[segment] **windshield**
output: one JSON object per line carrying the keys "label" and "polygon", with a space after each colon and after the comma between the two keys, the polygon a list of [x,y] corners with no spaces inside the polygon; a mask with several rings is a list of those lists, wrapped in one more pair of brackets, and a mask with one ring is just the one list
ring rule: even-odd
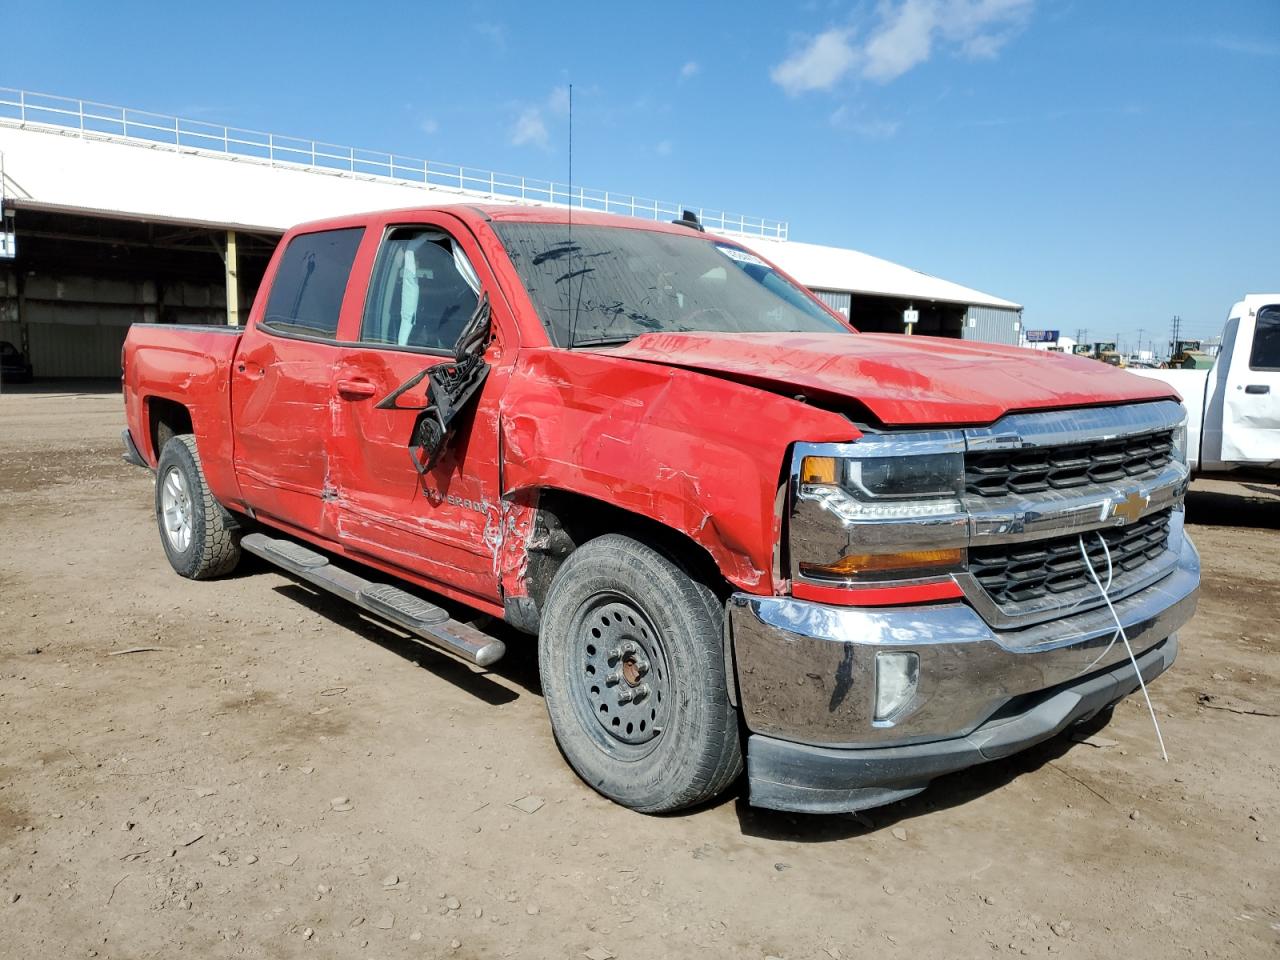
{"label": "windshield", "polygon": [[647,332],[851,332],[801,289],[785,279],[763,261],[739,247],[713,238],[616,227],[574,226],[571,242],[566,224],[500,223],[493,224],[554,345],[583,346],[620,343]]}

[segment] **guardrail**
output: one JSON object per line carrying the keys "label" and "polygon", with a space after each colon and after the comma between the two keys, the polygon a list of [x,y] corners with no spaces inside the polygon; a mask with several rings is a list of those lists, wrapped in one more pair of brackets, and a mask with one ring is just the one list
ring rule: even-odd
{"label": "guardrail", "polygon": [[695,211],[705,227],[752,236],[787,239],[789,223],[573,185],[283,135],[227,126],[78,99],[0,87],[0,124],[58,129],[89,137],[121,140],[181,150],[257,160],[264,163],[339,175],[388,179],[402,183],[457,190],[489,198],[562,205],[659,221],[677,219],[685,208]]}

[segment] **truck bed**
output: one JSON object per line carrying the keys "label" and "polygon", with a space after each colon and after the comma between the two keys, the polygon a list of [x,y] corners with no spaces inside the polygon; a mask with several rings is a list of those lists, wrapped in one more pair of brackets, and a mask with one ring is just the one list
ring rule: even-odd
{"label": "truck bed", "polygon": [[1139,369],[1131,368],[1127,372],[1168,384],[1177,391],[1187,410],[1187,455],[1189,468],[1195,472],[1200,469],[1200,457],[1206,390],[1210,369]]}
{"label": "truck bed", "polygon": [[135,323],[130,327],[122,350],[123,388],[128,429],[143,459],[154,469],[159,458],[150,410],[157,401],[170,401],[189,409],[211,488],[220,495],[227,492],[227,484],[236,487],[231,467],[232,437],[230,429],[230,372],[242,331],[237,327]]}

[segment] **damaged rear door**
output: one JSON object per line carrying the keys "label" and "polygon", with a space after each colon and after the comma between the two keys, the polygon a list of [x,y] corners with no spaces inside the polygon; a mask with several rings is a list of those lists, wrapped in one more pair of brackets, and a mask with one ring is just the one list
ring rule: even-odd
{"label": "damaged rear door", "polygon": [[347,284],[365,228],[356,227],[297,234],[279,258],[263,313],[253,319],[242,336],[231,370],[231,410],[234,427],[234,468],[245,502],[264,518],[316,536],[332,538],[334,518],[329,500],[333,490],[328,450],[332,416],[334,366],[341,349],[337,337],[341,318],[356,305],[351,298],[358,292]]}
{"label": "damaged rear door", "polygon": [[[341,351],[336,370],[337,411],[333,441],[338,539],[348,551],[372,557],[492,602],[499,596],[495,557],[500,532],[498,402],[506,382],[514,344],[503,345],[496,312],[506,308],[474,240],[448,216],[430,222],[385,225],[371,270],[359,329]],[[446,384],[464,379],[455,410],[446,410],[443,425],[436,409],[426,410],[431,383]]]}

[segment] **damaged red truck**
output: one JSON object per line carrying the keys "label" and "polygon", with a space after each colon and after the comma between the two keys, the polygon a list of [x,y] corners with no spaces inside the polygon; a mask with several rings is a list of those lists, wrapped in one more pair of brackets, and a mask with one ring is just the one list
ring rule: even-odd
{"label": "damaged red truck", "polygon": [[462,205],[355,216],[294,228],[281,240],[244,329],[134,325],[125,344],[126,458],[156,471],[156,512],[163,546],[176,572],[197,579],[229,573],[245,550],[481,667],[503,655],[504,643],[426,599],[430,592],[510,623],[536,642],[545,701],[560,749],[588,785],[621,804],[648,812],[678,809],[718,795],[746,769],[752,804],[810,813],[861,810],[912,795],[942,774],[1007,756],[1103,712],[1169,667],[1199,591],[1199,558],[1183,527],[1185,412],[1170,388],[1088,360],[968,342],[858,333],[785,275],[737,242],[692,228],[553,209]]}

